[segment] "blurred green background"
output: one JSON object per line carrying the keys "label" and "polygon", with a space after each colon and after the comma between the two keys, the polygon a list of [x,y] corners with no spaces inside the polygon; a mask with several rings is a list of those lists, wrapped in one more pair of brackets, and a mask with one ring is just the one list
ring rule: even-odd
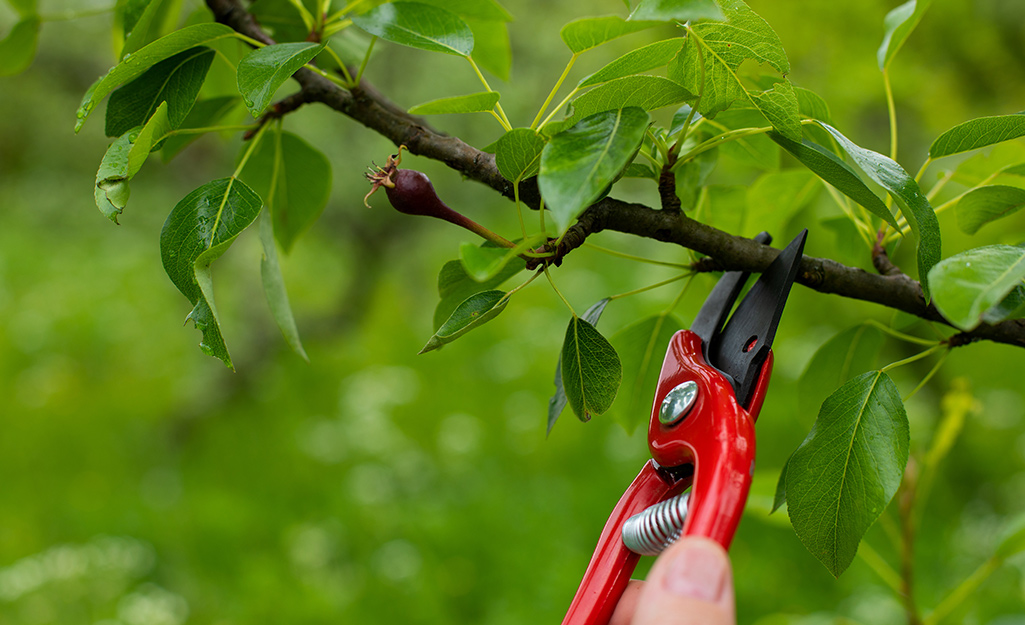
{"label": "blurred green background", "polygon": [[[86,87],[113,63],[109,16],[44,23],[39,54],[28,73],[0,80],[0,586],[0,624],[179,625],[183,623],[536,623],[561,621],[607,515],[647,456],[644,431],[629,434],[609,417],[582,424],[568,414],[545,436],[547,399],[568,313],[542,282],[522,293],[501,317],[437,353],[415,355],[430,335],[437,272],[469,235],[433,222],[394,214],[381,197],[365,210],[363,168],[394,151],[385,140],[321,107],[307,107],[284,124],[332,158],[335,184],[329,209],[282,263],[310,365],[289,351],[264,305],[259,276],[260,249],[255,229],[245,233],[214,270],[219,306],[237,373],[199,352],[197,331],[181,324],[190,307],[162,272],[157,239],[165,215],[191,188],[232,171],[239,137],[205,137],[166,167],[153,158],[133,184],[132,202],[117,228],[95,211],[90,188],[106,144],[99,119],[73,135],[74,111]],[[816,417],[799,403],[796,382],[813,353],[829,337],[869,316],[890,323],[893,314],[879,307],[796,289],[776,340],[777,362],[770,395],[759,421],[759,464],[749,509],[732,549],[741,624],[903,623],[902,605],[860,559],[837,581],[799,544],[784,514],[766,516],[779,469]],[[951,384],[970,389],[978,405],[937,480],[917,543],[918,597],[927,609],[986,559],[1009,520],[1025,511],[1025,400],[1022,395],[1023,352],[1012,347],[983,344],[957,349],[934,381],[908,403],[914,451],[927,445]],[[893,65],[904,166],[916,172],[933,137],[954,124],[976,116],[1017,112],[1025,99],[1025,19],[1017,0],[937,2]],[[791,80],[824,96],[840,129],[862,145],[886,152],[889,138],[882,82],[875,60],[884,15],[896,2],[749,2],[778,32],[792,59]],[[514,124],[526,125],[570,56],[557,36],[561,24],[581,15],[625,14],[620,0],[561,2],[507,0],[514,57],[512,83],[493,82]],[[471,71],[460,61],[381,44],[366,76],[402,106],[476,89]],[[579,312],[599,299],[673,275],[582,249],[555,273],[559,285]],[[427,171],[445,201],[500,232],[517,232],[511,204],[435,163],[411,157],[403,164]],[[949,622],[1025,624],[1023,564],[1003,566]],[[867,257],[846,256],[845,234],[821,225],[828,211],[814,204],[772,233],[783,242],[804,225],[811,229],[807,252],[870,268]],[[598,326],[607,334],[668,305],[677,286],[613,302]],[[490,117],[434,118],[435,126],[484,147],[501,132]],[[595,243],[646,256],[685,261],[685,251],[605,232]],[[614,42],[580,60],[576,78],[639,44],[650,32]],[[688,324],[715,277],[701,276],[677,311]],[[753,172],[724,162],[716,175],[735,190],[751,183]],[[945,256],[973,246],[944,214]],[[866,540],[896,568],[899,556],[878,526]],[[1025,239],[1025,219],[1012,218],[994,238],[1015,243]],[[897,370],[898,385],[907,394],[931,364]],[[655,203],[654,187],[633,182],[616,196]],[[41,1],[42,14],[102,4]],[[0,34],[8,30],[14,16],[5,4],[0,7]],[[906,346],[887,343],[885,359],[907,356]],[[186,0],[186,14],[202,4]]]}

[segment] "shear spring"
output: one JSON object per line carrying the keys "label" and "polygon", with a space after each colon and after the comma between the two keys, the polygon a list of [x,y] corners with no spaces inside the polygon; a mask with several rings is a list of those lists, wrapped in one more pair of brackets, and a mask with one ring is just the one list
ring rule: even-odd
{"label": "shear spring", "polygon": [[688,492],[656,504],[629,518],[624,524],[622,530],[622,539],[625,546],[632,551],[641,555],[656,556],[679,538],[682,532],[688,510],[689,496]]}

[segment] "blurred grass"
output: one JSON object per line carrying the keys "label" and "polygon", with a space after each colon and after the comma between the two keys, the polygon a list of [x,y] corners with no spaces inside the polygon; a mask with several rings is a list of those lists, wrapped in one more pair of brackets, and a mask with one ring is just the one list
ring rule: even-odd
{"label": "blurred grass", "polygon": [[[567,314],[549,288],[528,288],[500,318],[435,354],[414,355],[430,335],[437,271],[469,235],[392,213],[381,198],[364,210],[362,169],[394,151],[387,142],[319,107],[306,108],[285,123],[332,158],[336,184],[327,213],[283,263],[310,365],[288,352],[262,302],[256,232],[247,232],[217,265],[214,284],[237,374],[197,350],[198,332],[181,325],[189,307],[162,273],[157,246],[160,225],[173,204],[195,186],[227,173],[239,140],[205,137],[169,166],[151,162],[133,184],[132,201],[117,228],[96,213],[90,191],[105,141],[98,118],[73,136],[73,112],[86,86],[112,62],[104,17],[45,24],[40,54],[28,74],[3,79],[0,103],[0,606],[0,624],[142,624],[294,622],[519,623],[561,620],[608,512],[647,456],[643,431],[630,436],[608,418],[581,425],[567,413],[546,440],[544,411]],[[797,411],[796,380],[813,351],[832,334],[881,309],[797,289],[779,332],[774,386],[759,423],[759,465],[750,510],[732,549],[741,623],[830,623],[837,614],[864,623],[903,623],[902,607],[860,560],[837,582],[801,546],[782,515],[763,516],[780,467],[815,418]],[[919,542],[919,598],[930,607],[985,558],[1006,518],[1020,511],[1025,488],[1025,409],[1020,388],[1021,354],[1008,346],[974,345],[959,350],[931,386],[909,403],[916,450],[927,444],[947,382],[966,376],[981,405],[938,479]],[[968,117],[1016,111],[1022,95],[1021,21],[1007,19],[1013,2],[984,1],[936,5],[893,66],[902,121],[902,154],[920,157],[934,134]],[[841,129],[863,144],[882,150],[888,143],[881,83],[873,57],[889,2],[780,4],[762,0],[751,3],[776,28],[792,57],[794,82],[824,94]],[[622,13],[623,5],[509,1],[514,52],[513,87],[497,82],[507,113],[524,126],[569,57],[557,35],[560,24],[583,14]],[[403,106],[476,89],[470,72],[455,60],[382,45],[367,76]],[[580,249],[555,276],[578,312],[600,299],[672,274]],[[519,228],[507,203],[479,185],[465,183],[438,164],[412,158],[404,164],[427,171],[442,196],[474,218],[508,233]],[[981,623],[1023,612],[1021,567],[1004,567],[955,618]],[[599,327],[608,334],[667,305],[675,286],[610,305]],[[482,147],[498,137],[498,127],[484,115],[436,119],[437,126]],[[680,261],[684,252],[610,233],[595,238],[599,245]],[[700,276],[678,311],[689,324],[713,279]],[[640,39],[626,39],[581,62],[580,77]],[[809,253],[833,255],[837,241],[814,224]],[[897,567],[886,534],[875,527],[867,540]],[[777,241],[819,215],[817,206],[794,218]],[[654,189],[633,184],[625,198],[654,202]],[[912,388],[923,370],[899,371],[902,391]]]}

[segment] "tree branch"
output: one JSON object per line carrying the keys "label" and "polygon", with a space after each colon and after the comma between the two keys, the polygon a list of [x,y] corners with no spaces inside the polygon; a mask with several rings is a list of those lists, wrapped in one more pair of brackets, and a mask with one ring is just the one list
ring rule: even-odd
{"label": "tree branch", "polygon": [[[493,155],[482,152],[455,137],[447,136],[430,127],[425,121],[402,110],[364,81],[350,92],[308,70],[301,69],[293,76],[301,86],[304,102],[319,102],[347,116],[391,140],[396,146],[405,144],[411,153],[440,161],[467,177],[487,185],[508,198],[513,198],[513,185],[498,172]],[[563,255],[582,243],[590,235],[607,229],[683,246],[712,257],[726,270],[764,271],[779,251],[746,238],[731,235],[690,218],[681,211],[653,209],[645,205],[605,198],[585,211],[563,242],[572,242],[559,252]],[[829,259],[804,256],[797,277],[798,283],[817,291],[872,302],[903,311],[927,320],[950,325],[931,304],[926,303],[920,284],[899,271],[880,276]],[[273,42],[237,0],[205,0],[217,20],[248,36],[269,44]],[[1010,320],[993,325],[983,324],[974,330],[954,335],[952,344],[962,345],[981,339],[1025,347],[1025,320]],[[535,179],[520,184],[520,200],[536,209],[541,202]]]}

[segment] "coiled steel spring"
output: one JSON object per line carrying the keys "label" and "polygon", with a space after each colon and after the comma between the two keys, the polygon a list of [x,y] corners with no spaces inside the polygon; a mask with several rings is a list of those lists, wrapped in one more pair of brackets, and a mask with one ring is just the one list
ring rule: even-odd
{"label": "coiled steel spring", "polygon": [[681,536],[688,509],[689,492],[658,503],[627,519],[622,528],[622,539],[625,546],[635,553],[652,556],[657,555]]}

